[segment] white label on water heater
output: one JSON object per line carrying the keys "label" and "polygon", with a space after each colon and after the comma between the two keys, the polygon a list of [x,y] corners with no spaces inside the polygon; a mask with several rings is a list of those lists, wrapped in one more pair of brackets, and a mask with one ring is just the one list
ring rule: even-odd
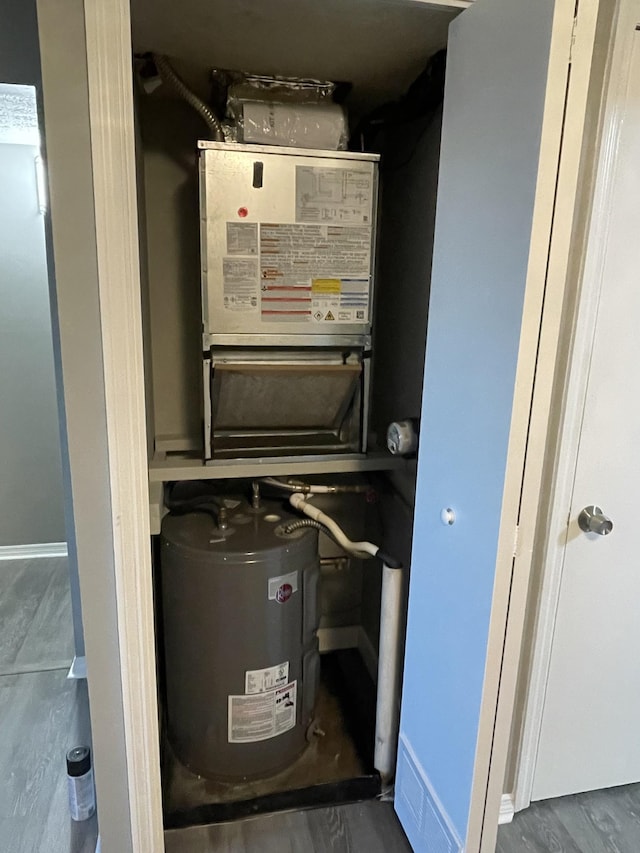
{"label": "white label on water heater", "polygon": [[288,661],[278,665],[260,670],[246,671],[245,676],[245,694],[251,694],[262,693],[287,684],[289,679],[289,663]]}
{"label": "white label on water heater", "polygon": [[298,682],[294,681],[289,684],[279,687],[275,691],[275,734],[278,735],[287,731],[294,727],[296,722],[296,705],[297,683]]}
{"label": "white label on water heater", "polygon": [[297,681],[293,682],[263,693],[228,697],[228,743],[248,743],[266,740],[281,734],[293,728],[296,723],[296,711]]}

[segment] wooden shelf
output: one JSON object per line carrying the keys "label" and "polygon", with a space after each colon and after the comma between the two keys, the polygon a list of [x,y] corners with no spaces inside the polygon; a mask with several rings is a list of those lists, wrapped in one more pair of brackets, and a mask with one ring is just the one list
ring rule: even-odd
{"label": "wooden shelf", "polygon": [[158,454],[149,463],[149,483],[159,483],[178,480],[269,477],[348,473],[357,473],[403,469],[407,463],[405,459],[392,455],[386,451],[375,451],[364,454],[327,454],[315,456],[300,456],[218,460],[206,465],[196,453]]}
{"label": "wooden shelf", "polygon": [[238,478],[254,478],[330,474],[359,473],[403,469],[409,464],[407,460],[384,451],[377,451],[364,454],[338,454],[303,457],[302,456],[246,460],[221,460],[207,465],[196,453],[159,454],[149,463],[149,482],[150,531],[153,536],[160,532],[162,518],[166,510],[164,506],[163,483],[171,481],[183,480]]}

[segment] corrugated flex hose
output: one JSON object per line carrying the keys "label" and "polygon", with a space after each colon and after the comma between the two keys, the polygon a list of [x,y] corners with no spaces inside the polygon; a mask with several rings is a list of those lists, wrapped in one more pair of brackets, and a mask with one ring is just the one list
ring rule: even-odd
{"label": "corrugated flex hose", "polygon": [[152,58],[163,81],[171,85],[180,95],[189,104],[199,113],[210,129],[213,140],[224,142],[224,137],[221,122],[211,107],[195,94],[176,73],[166,56],[154,54]]}
{"label": "corrugated flex hose", "polygon": [[[304,518],[288,523],[284,529],[285,533],[289,534],[299,529],[306,528],[314,528],[325,534],[335,541],[339,546],[344,547],[343,541],[340,541],[329,527],[315,520],[308,518]],[[351,550],[350,553],[357,558],[362,559],[368,559],[372,554],[360,552],[356,550]]]}
{"label": "corrugated flex hose", "polygon": [[329,530],[325,526],[318,522],[311,519],[299,519],[287,524],[284,528],[284,533],[289,534],[299,529],[308,528],[316,529],[328,535],[331,535]]}

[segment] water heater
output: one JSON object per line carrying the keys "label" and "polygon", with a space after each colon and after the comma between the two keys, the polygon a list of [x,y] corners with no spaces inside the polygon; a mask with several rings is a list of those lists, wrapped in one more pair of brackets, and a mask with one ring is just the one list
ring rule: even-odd
{"label": "water heater", "polygon": [[205,458],[362,452],[366,449],[378,176],[378,155],[267,146],[199,142],[204,378]]}
{"label": "water heater", "polygon": [[313,717],[319,681],[320,662],[317,633],[319,619],[318,588],[320,573],[317,530],[305,526],[288,533],[287,525],[301,520],[282,510],[280,503],[262,502],[257,508],[240,501],[226,508],[227,519],[223,530],[207,514],[166,515],[161,528],[161,573],[168,732],[171,745],[181,762],[199,776],[235,780],[268,776],[289,764],[304,750]]}

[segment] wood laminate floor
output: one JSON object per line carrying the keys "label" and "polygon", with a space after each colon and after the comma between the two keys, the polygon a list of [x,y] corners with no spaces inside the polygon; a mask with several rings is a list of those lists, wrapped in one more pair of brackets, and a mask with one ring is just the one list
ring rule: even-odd
{"label": "wood laminate floor", "polygon": [[73,657],[73,629],[67,561],[65,557],[23,560],[0,561],[0,675],[69,667]]}
{"label": "wood laminate floor", "polygon": [[73,652],[73,640],[69,585],[65,558],[0,562],[0,850],[4,853],[94,853],[97,835],[96,818],[77,824],[70,820],[67,797],[65,756],[68,749],[77,744],[91,742],[86,682],[66,679]]}
{"label": "wood laminate floor", "polygon": [[603,790],[584,793],[535,803],[528,809],[516,814],[512,823],[501,826],[498,833],[497,853],[640,853],[640,783]]}

